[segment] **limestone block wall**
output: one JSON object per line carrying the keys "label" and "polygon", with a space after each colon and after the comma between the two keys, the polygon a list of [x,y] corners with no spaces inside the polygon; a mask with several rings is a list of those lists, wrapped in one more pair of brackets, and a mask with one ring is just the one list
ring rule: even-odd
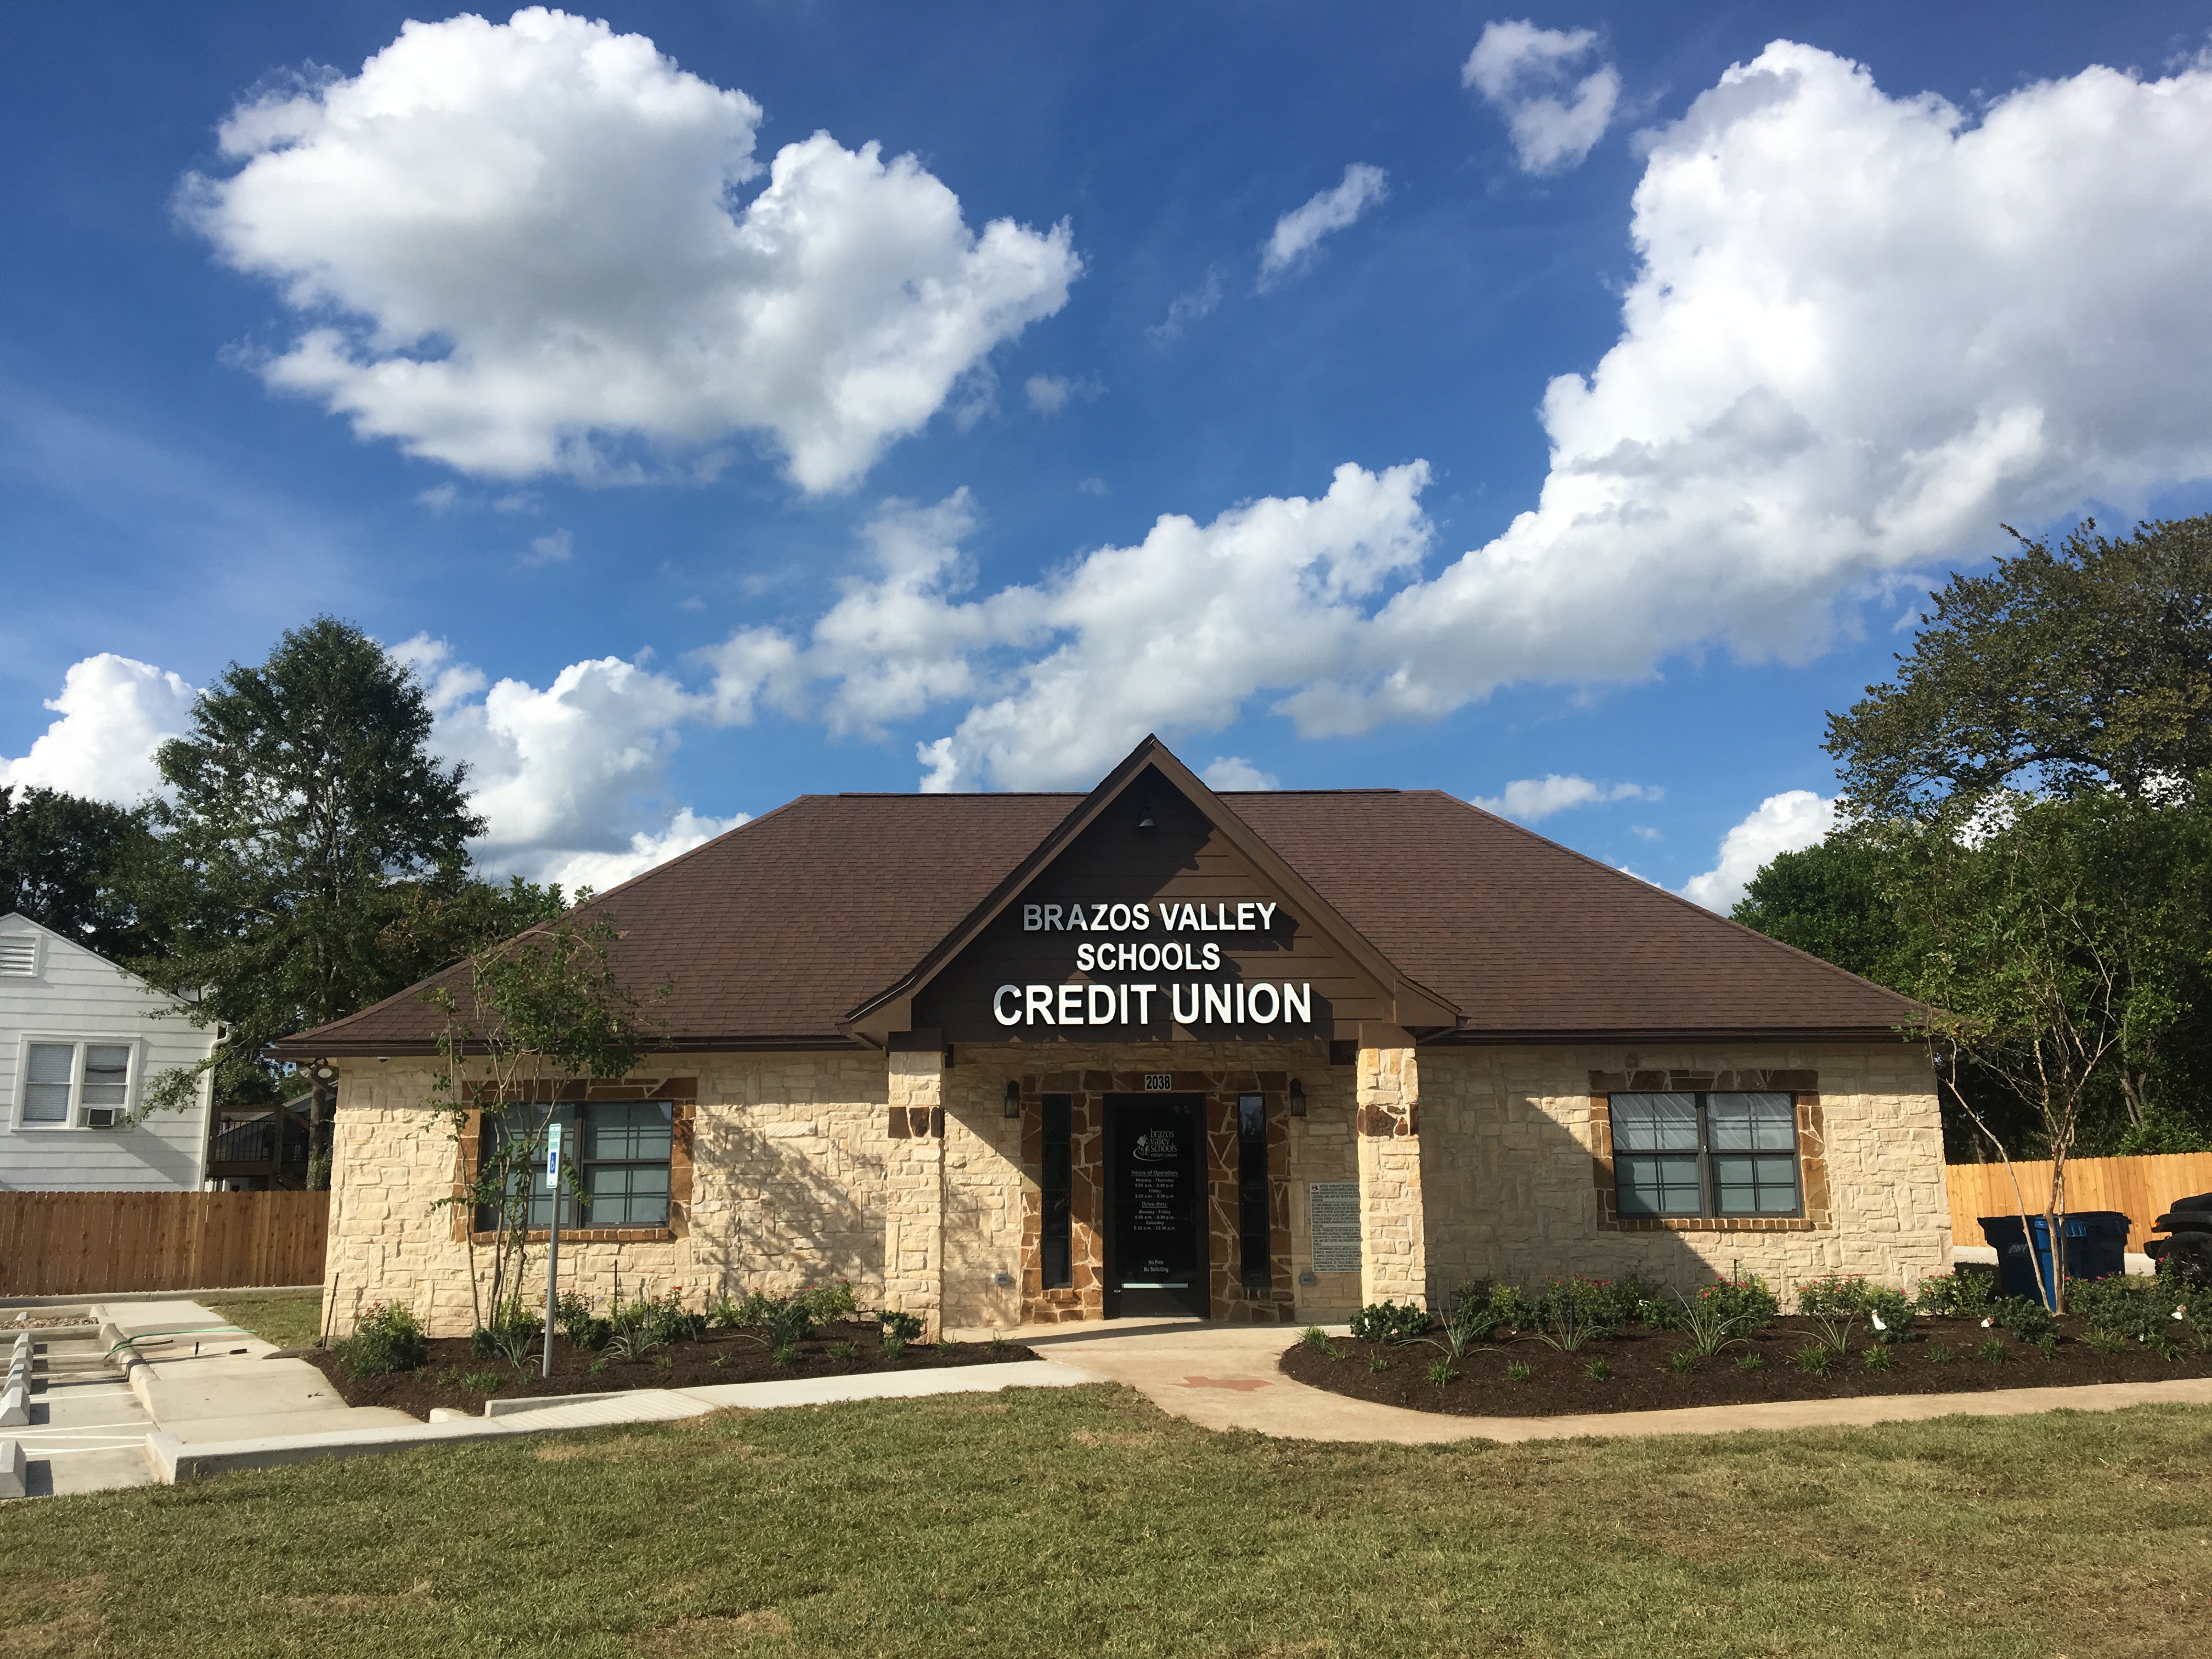
{"label": "limestone block wall", "polygon": [[[690,1195],[678,1192],[668,1229],[616,1241],[563,1235],[561,1282],[605,1303],[619,1275],[624,1297],[678,1286],[695,1306],[720,1289],[784,1293],[838,1278],[850,1278],[866,1301],[880,1298],[885,1287],[885,1171],[908,1150],[890,1135],[885,1060],[878,1054],[823,1054],[658,1056],[643,1069],[696,1076]],[[358,1314],[380,1300],[407,1302],[437,1335],[465,1334],[474,1323],[469,1247],[454,1210],[433,1207],[453,1193],[458,1170],[456,1142],[430,1111],[431,1068],[423,1063],[343,1061],[336,1114],[329,1252],[325,1277],[337,1334],[347,1334]],[[543,1291],[543,1251],[535,1248],[529,1276]],[[476,1262],[488,1290],[489,1251],[478,1244]]]}
{"label": "limestone block wall", "polygon": [[[1419,1125],[1430,1295],[1444,1296],[1462,1279],[1492,1275],[1525,1281],[1571,1273],[1614,1278],[1632,1269],[1684,1289],[1732,1270],[1760,1273],[1786,1300],[1794,1285],[1834,1272],[1861,1274],[1903,1289],[1948,1268],[1951,1241],[1936,1095],[1923,1053],[1903,1043],[1811,1048],[1425,1048],[1419,1052]],[[1816,1073],[1817,1106],[1801,1109],[1801,1139],[1808,1161],[1808,1220],[1753,1227],[1615,1224],[1605,1212],[1600,1163],[1610,1150],[1602,1103],[1593,1105],[1592,1073],[1642,1074],[1636,1087],[1689,1086],[1643,1079],[1653,1074]]]}

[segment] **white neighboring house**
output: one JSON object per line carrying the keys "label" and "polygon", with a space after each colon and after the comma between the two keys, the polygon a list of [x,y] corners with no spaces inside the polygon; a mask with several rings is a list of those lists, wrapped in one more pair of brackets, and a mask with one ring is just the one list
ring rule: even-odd
{"label": "white neighboring house", "polygon": [[152,1079],[165,1070],[204,1060],[212,1053],[218,1033],[189,1023],[181,1003],[100,955],[15,912],[0,918],[0,1190],[199,1190],[207,1158],[212,1074],[204,1075],[193,1107],[154,1112],[140,1123],[131,1122]]}

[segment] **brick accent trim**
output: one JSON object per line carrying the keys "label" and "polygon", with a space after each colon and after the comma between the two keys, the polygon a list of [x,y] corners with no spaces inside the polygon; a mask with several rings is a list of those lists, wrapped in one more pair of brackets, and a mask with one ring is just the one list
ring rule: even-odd
{"label": "brick accent trim", "polygon": [[[1729,1233],[1816,1231],[1834,1226],[1834,1216],[1826,1156],[1824,1117],[1816,1072],[1806,1071],[1726,1073],[1642,1072],[1610,1073],[1590,1072],[1589,1116],[1594,1177],[1601,1230],[1626,1232],[1709,1232]],[[1793,1094],[1796,1124],[1802,1215],[1795,1217],[1622,1217],[1619,1214],[1610,1109],[1610,1091],[1788,1091]]]}
{"label": "brick accent trim", "polygon": [[888,1110],[887,1132],[890,1138],[895,1139],[942,1139],[945,1132],[944,1108],[890,1107]]}
{"label": "brick accent trim", "polygon": [[[561,1082],[541,1080],[526,1092],[525,1103],[668,1100],[672,1109],[669,1225],[660,1228],[563,1228],[564,1243],[669,1242],[689,1235],[689,1211],[694,1197],[694,1150],[697,1128],[697,1079],[694,1076],[653,1080],[582,1079]],[[495,1231],[470,1231],[471,1212],[465,1200],[468,1184],[474,1180],[481,1158],[483,1111],[470,1110],[457,1147],[457,1169],[450,1211],[450,1236],[454,1242],[495,1243],[500,1236]],[[526,1236],[531,1242],[545,1242],[550,1236],[546,1230],[533,1230]]]}
{"label": "brick accent trim", "polygon": [[1361,1135],[1382,1138],[1399,1138],[1417,1137],[1419,1132],[1419,1105],[1417,1102],[1399,1110],[1376,1106],[1364,1106],[1357,1109],[1354,1120],[1356,1133]]}

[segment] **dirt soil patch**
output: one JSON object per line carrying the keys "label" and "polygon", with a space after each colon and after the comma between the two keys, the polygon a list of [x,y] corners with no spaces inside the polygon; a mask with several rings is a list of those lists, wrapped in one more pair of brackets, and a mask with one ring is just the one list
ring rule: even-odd
{"label": "dirt soil patch", "polygon": [[642,1389],[677,1389],[818,1376],[923,1370],[1033,1359],[1034,1351],[1018,1344],[908,1344],[896,1358],[886,1357],[877,1325],[850,1322],[824,1327],[799,1346],[790,1364],[778,1364],[761,1333],[711,1328],[696,1340],[668,1344],[633,1362],[577,1346],[555,1335],[551,1376],[540,1377],[536,1354],[522,1370],[501,1358],[477,1356],[466,1338],[433,1339],[428,1364],[417,1370],[354,1378],[331,1352],[307,1354],[349,1406],[392,1407],[425,1419],[434,1406],[480,1413],[484,1400],[607,1393]]}
{"label": "dirt soil patch", "polygon": [[[2212,1376],[2212,1355],[2197,1352],[2192,1333],[2179,1332],[2180,1358],[2169,1359],[2132,1340],[2118,1354],[2093,1348],[2078,1319],[2059,1321],[2060,1344],[2048,1353],[1968,1319],[1921,1320],[1909,1340],[1879,1350],[1890,1357],[1886,1370],[1868,1366],[1863,1327],[1824,1376],[1799,1369],[1795,1356],[1820,1341],[1811,1321],[1785,1317],[1758,1335],[1680,1373],[1669,1368],[1670,1357],[1689,1347],[1682,1333],[1634,1329],[1592,1341],[1569,1353],[1524,1333],[1486,1344],[1451,1365],[1456,1376],[1439,1386],[1428,1375],[1443,1350],[1425,1344],[1379,1345],[1334,1337],[1328,1355],[1302,1341],[1284,1352],[1279,1369],[1296,1381],[1351,1397],[1419,1410],[1478,1416],[1540,1417],[1788,1401],[1835,1399]],[[1609,1375],[1593,1378],[1588,1369],[1599,1361]],[[1983,1355],[1994,1337],[2002,1358]],[[1508,1366],[1526,1366],[1527,1376],[1509,1375]]]}

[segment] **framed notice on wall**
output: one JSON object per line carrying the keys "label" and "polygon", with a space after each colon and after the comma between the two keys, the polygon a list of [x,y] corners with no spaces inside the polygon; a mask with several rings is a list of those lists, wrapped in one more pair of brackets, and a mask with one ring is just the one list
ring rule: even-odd
{"label": "framed notice on wall", "polygon": [[1357,1273],[1360,1271],[1360,1224],[1358,1186],[1356,1182],[1310,1183],[1312,1270],[1316,1273]]}

